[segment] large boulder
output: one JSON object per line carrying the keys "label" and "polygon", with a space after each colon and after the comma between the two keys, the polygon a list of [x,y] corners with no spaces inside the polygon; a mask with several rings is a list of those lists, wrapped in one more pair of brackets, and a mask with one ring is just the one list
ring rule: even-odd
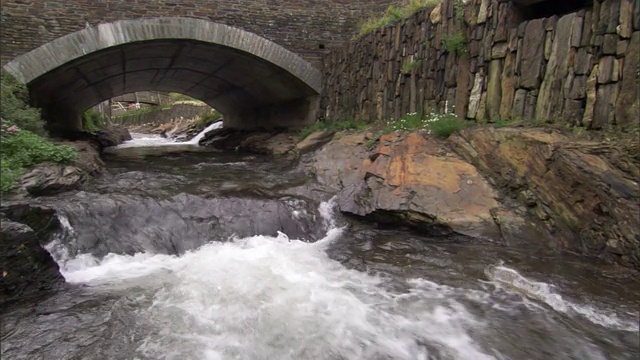
{"label": "large boulder", "polygon": [[1,223],[0,234],[0,304],[4,304],[19,300],[22,301],[29,297],[39,295],[44,292],[56,289],[64,283],[64,277],[60,274],[58,266],[51,256],[39,243],[38,238],[32,228],[26,225],[3,219]]}
{"label": "large boulder", "polygon": [[31,196],[40,196],[57,194],[63,192],[78,189],[88,178],[88,173],[75,166],[55,163],[43,163],[35,166],[28,172],[20,178],[20,182],[19,187],[26,190]]}
{"label": "large boulder", "polygon": [[131,140],[132,138],[129,132],[126,128],[114,125],[111,125],[97,131],[96,134],[99,140],[103,147],[117,146],[128,140]]}
{"label": "large boulder", "polygon": [[374,219],[380,222],[410,226],[417,230],[434,235],[447,235],[456,234],[508,241],[523,239],[526,232],[535,237],[535,225],[501,203],[499,195],[474,167],[446,149],[436,140],[424,137],[417,133],[405,135],[391,134],[382,136],[378,147],[370,154],[364,146],[364,134],[358,133],[347,135],[333,141],[317,152],[312,167],[320,183],[337,191],[340,211]]}
{"label": "large boulder", "polygon": [[555,130],[535,129],[480,127],[466,130],[450,138],[449,145],[458,153],[495,181],[496,187],[527,204],[529,212],[540,219],[551,235],[548,239],[560,247],[584,254],[599,256],[640,270],[640,226],[639,222],[640,206],[640,171],[637,161],[620,147],[611,144],[588,141],[577,141]]}

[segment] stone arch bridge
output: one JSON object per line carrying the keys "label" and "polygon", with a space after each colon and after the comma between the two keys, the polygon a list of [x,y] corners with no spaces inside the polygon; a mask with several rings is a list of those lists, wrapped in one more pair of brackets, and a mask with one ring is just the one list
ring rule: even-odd
{"label": "stone arch bridge", "polygon": [[34,105],[42,108],[45,119],[54,125],[71,128],[81,127],[80,114],[86,109],[104,100],[135,91],[150,90],[179,92],[202,100],[225,113],[226,125],[241,128],[300,127],[314,120],[322,81],[322,55],[330,48],[350,39],[359,20],[383,10],[390,2],[382,0],[174,0],[170,1],[90,0],[7,0],[2,3],[2,35],[0,39],[0,55],[3,68],[28,85]]}

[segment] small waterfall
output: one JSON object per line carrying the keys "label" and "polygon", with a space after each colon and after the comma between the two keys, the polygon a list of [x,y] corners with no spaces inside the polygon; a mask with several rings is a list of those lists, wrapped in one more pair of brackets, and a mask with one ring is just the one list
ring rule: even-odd
{"label": "small waterfall", "polygon": [[197,145],[202,138],[206,135],[206,133],[212,130],[219,129],[223,127],[223,121],[219,121],[210,125],[203,130],[194,137],[194,138],[187,142],[184,143],[187,144],[193,144]]}

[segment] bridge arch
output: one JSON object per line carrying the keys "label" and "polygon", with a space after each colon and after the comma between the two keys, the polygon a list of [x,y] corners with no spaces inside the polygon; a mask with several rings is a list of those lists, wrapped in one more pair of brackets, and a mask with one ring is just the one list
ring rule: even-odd
{"label": "bridge arch", "polygon": [[200,19],[179,17],[164,17],[117,21],[86,28],[59,38],[17,57],[5,65],[4,69],[28,85],[35,104],[43,109],[43,114],[60,125],[79,127],[79,114],[86,109],[109,98],[136,91],[151,90],[179,92],[199,99],[224,112],[228,126],[240,128],[272,127],[276,126],[295,127],[302,126],[314,120],[322,81],[320,71],[296,54],[271,41],[252,33],[226,25]]}

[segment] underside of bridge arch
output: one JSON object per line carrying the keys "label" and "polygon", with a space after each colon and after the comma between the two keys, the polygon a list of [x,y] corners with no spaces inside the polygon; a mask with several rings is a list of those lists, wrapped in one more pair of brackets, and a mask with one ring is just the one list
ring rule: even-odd
{"label": "underside of bridge arch", "polygon": [[80,113],[99,102],[124,94],[146,90],[178,92],[201,100],[224,113],[226,126],[245,129],[283,127],[302,127],[314,120],[317,107],[321,81],[320,72],[298,56],[270,41],[242,30],[198,19],[180,18],[162,18],[121,21],[83,30],[66,36],[18,57],[4,67],[20,80],[28,84],[34,105],[42,108],[46,119],[56,125],[76,128],[80,126]]}

